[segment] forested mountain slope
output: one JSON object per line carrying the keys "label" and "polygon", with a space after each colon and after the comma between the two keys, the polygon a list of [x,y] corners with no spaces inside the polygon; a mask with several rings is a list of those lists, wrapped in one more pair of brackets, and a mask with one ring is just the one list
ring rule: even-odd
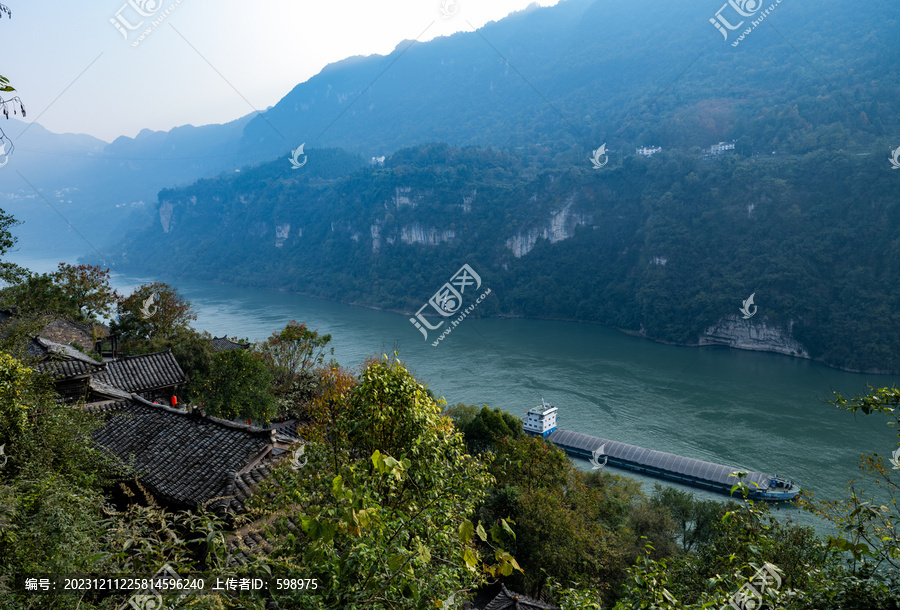
{"label": "forested mountain slope", "polygon": [[184,126],[165,132],[144,131],[134,138],[123,137],[97,151],[86,147],[69,153],[62,135],[57,144],[29,129],[22,137],[13,162],[0,175],[0,198],[7,210],[26,222],[18,234],[65,241],[76,239],[65,222],[39,200],[38,188],[68,221],[99,247],[120,224],[146,221],[158,191],[286,155],[302,143],[310,147],[340,147],[366,157],[392,154],[401,148],[439,141],[453,145],[508,148],[542,146],[554,155],[592,150],[604,142],[618,161],[639,145],[688,150],[734,139],[742,153],[805,154],[816,150],[888,153],[888,146],[900,146],[900,81],[897,8],[890,0],[870,0],[862,10],[850,3],[783,2],[736,48],[709,21],[723,3],[638,0],[624,4],[606,0],[564,0],[554,7],[528,9],[477,30],[425,42],[403,41],[390,55],[347,58],[297,86],[272,108],[222,125]]}
{"label": "forested mountain slope", "polygon": [[900,248],[895,229],[900,221],[897,197],[898,177],[884,156],[819,151],[788,157],[725,155],[711,158],[666,150],[650,158],[632,154],[594,171],[587,155],[549,159],[545,148],[529,148],[513,153],[440,144],[404,149],[377,167],[336,149],[307,149],[308,163],[297,171],[285,159],[160,194],[159,217],[150,227],[129,236],[111,254],[115,267],[172,277],[184,277],[296,291],[370,306],[415,312],[466,262],[493,292],[476,313],[589,320],[641,333],[658,340],[695,344],[710,326],[737,316],[743,300],[754,292],[758,315],[742,323],[750,334],[763,325],[776,328],[803,346],[796,352],[849,369],[900,369],[896,356],[900,348]]}

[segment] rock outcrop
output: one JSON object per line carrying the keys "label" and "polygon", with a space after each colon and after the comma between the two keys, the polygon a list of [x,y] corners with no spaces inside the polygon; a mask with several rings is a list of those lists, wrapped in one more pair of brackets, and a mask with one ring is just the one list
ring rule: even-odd
{"label": "rock outcrop", "polygon": [[773,325],[765,316],[744,319],[735,314],[725,317],[706,329],[699,339],[699,345],[722,345],[742,349],[773,352],[807,358],[809,357],[807,350],[797,341],[793,337],[792,333],[793,321],[788,322],[787,327]]}
{"label": "rock outcrop", "polygon": [[588,224],[589,218],[580,214],[574,214],[570,211],[574,202],[574,197],[570,197],[566,205],[552,214],[549,223],[541,228],[534,228],[526,232],[517,234],[506,241],[506,246],[511,249],[515,258],[520,258],[526,254],[532,249],[539,239],[548,239],[552,244],[569,238],[573,235],[575,226]]}

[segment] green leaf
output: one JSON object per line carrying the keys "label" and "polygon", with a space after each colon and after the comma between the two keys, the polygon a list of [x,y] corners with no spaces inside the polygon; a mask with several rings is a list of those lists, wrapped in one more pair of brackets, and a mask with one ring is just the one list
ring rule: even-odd
{"label": "green leaf", "polygon": [[516,535],[515,534],[505,519],[501,519],[500,522],[501,526],[505,532],[506,532],[515,539],[516,539]]}
{"label": "green leaf", "polygon": [[487,542],[487,535],[480,521],[475,531],[483,542]]}
{"label": "green leaf", "polygon": [[459,539],[463,544],[467,544],[471,541],[474,531],[474,527],[471,521],[467,519],[460,524],[459,529]]}
{"label": "green leaf", "polygon": [[476,571],[475,568],[478,562],[477,556],[472,548],[467,548],[464,553],[463,558],[467,568],[471,571]]}
{"label": "green leaf", "polygon": [[418,544],[418,552],[421,559],[426,563],[430,563],[431,559],[431,555],[429,549],[425,546],[424,546],[421,541]]}
{"label": "green leaf", "polygon": [[384,463],[382,455],[380,451],[376,449],[371,458],[374,467],[380,472],[384,473]]}

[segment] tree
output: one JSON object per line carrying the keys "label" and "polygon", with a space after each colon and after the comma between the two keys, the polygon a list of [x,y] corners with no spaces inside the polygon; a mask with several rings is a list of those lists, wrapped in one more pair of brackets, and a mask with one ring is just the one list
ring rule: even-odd
{"label": "tree", "polygon": [[81,317],[79,311],[75,305],[67,296],[51,274],[29,273],[17,283],[4,289],[0,295],[0,299],[4,307],[15,308],[20,315],[27,316],[38,316],[51,312],[67,318],[77,319]]}
{"label": "tree", "polygon": [[[0,210],[0,257],[4,256],[15,244],[18,239],[11,233],[10,229],[20,223],[11,215],[7,214],[2,210]],[[0,261],[0,280],[9,283],[18,283],[26,273],[26,270],[13,263],[6,261]]]}
{"label": "tree", "polygon": [[434,608],[454,594],[458,602],[487,577],[513,573],[518,564],[499,544],[513,539],[509,523],[476,524],[469,519],[491,480],[482,464],[466,453],[460,433],[454,432],[450,420],[441,415],[441,406],[399,361],[385,360],[369,360],[353,384],[341,368],[328,369],[324,392],[317,400],[313,428],[327,431],[327,437],[314,436],[304,448],[307,462],[297,470],[280,467],[249,501],[256,518],[270,520],[269,538],[276,547],[266,559],[274,573],[317,575],[324,579],[320,591],[278,600],[297,608]]}
{"label": "tree", "polygon": [[314,372],[314,368],[323,364],[326,353],[333,355],[333,347],[326,351],[326,346],[331,340],[331,334],[320,335],[304,325],[291,320],[283,330],[276,332],[258,347],[258,352],[266,363],[273,375],[273,391],[278,402],[278,410],[281,415],[305,419],[309,405],[320,390],[321,382],[320,376]]}
{"label": "tree", "polygon": [[59,287],[64,295],[73,302],[81,317],[92,321],[97,314],[108,315],[112,314],[115,305],[119,299],[119,295],[109,285],[109,269],[104,270],[101,266],[83,265],[74,266],[64,263],[59,263],[58,270],[53,276],[54,281]]}
{"label": "tree", "polygon": [[[895,500],[889,505],[878,505],[871,499],[866,499],[854,487],[849,498],[841,501],[810,504],[810,508],[822,516],[830,520],[843,531],[850,533],[849,539],[842,536],[837,538],[829,537],[831,546],[849,554],[861,573],[874,575],[881,566],[890,566],[896,575],[900,573],[900,509]],[[900,437],[900,389],[894,387],[875,389],[869,385],[870,393],[848,399],[836,392],[832,404],[851,413],[876,414],[886,415],[894,420],[887,425],[897,428]],[[863,471],[876,477],[876,484],[885,486],[889,495],[894,498],[900,489],[900,440],[889,461],[892,466],[889,470],[877,454],[864,456],[860,467]],[[900,578],[896,578],[894,585],[900,589]]]}
{"label": "tree", "polygon": [[[61,403],[47,380],[8,354],[0,352],[0,446],[4,449],[0,462],[0,557],[0,580],[12,581],[36,573],[61,573],[88,572],[93,568],[91,557],[100,550],[97,540],[102,532],[99,523],[103,501],[100,491],[101,485],[108,482],[103,475],[103,464],[100,454],[93,449],[90,435],[97,425],[96,417]],[[26,607],[10,601],[18,593],[0,586],[0,607]]]}
{"label": "tree", "polygon": [[524,436],[521,420],[509,413],[496,408],[492,410],[485,406],[474,417],[464,430],[465,439],[470,450],[479,453],[491,450],[497,440],[508,437],[515,439]]}
{"label": "tree", "polygon": [[180,333],[190,329],[190,322],[196,320],[196,316],[190,303],[178,294],[175,289],[162,282],[153,282],[140,287],[127,297],[120,297],[117,308],[118,314],[117,319],[111,325],[112,332],[118,333],[123,349],[138,352],[152,339],[166,339],[175,337]]}
{"label": "tree", "polygon": [[[638,487],[618,484],[613,476],[603,475],[602,481],[594,474],[586,475],[576,469],[562,451],[545,440],[525,435],[521,438],[504,437],[496,441],[489,467],[497,482],[478,513],[480,519],[488,521],[504,516],[516,523],[517,538],[510,548],[525,572],[512,581],[510,585],[536,596],[553,582],[574,583],[601,591],[609,599],[616,584],[623,576],[630,544],[636,537],[627,530],[629,509],[641,495]],[[650,520],[653,511],[645,511],[646,520]]]}
{"label": "tree", "polygon": [[467,426],[472,422],[480,409],[475,405],[467,405],[461,402],[454,405],[448,406],[445,410],[445,415],[451,418],[456,428],[459,432],[464,434]]}
{"label": "tree", "polygon": [[234,350],[220,353],[214,356],[209,376],[203,383],[200,392],[203,398],[205,410],[208,414],[226,419],[250,419],[266,425],[275,415],[274,399],[270,391],[272,376],[265,364],[258,356],[246,350]]}
{"label": "tree", "polygon": [[215,355],[211,342],[212,336],[207,332],[199,333],[191,328],[179,327],[172,332],[164,336],[155,336],[145,341],[137,342],[131,341],[126,346],[130,354],[154,353],[171,349],[173,356],[186,376],[187,381],[179,390],[179,398],[184,402],[193,402],[199,404],[203,395],[203,385],[210,376]]}
{"label": "tree", "polygon": [[710,543],[717,533],[716,526],[724,511],[736,508],[735,504],[730,501],[726,504],[711,500],[698,500],[690,493],[676,488],[654,484],[654,493],[651,501],[657,506],[666,509],[678,525],[683,551],[689,551],[698,546]]}
{"label": "tree", "polygon": [[[292,319],[283,330],[276,332],[258,348],[261,355],[273,372],[274,386],[282,391],[289,390],[301,375],[310,372],[312,368],[323,363],[326,352],[325,347],[331,340],[331,334],[320,335],[315,331],[308,329],[305,323],[300,324]],[[330,352],[333,356],[333,347]]]}

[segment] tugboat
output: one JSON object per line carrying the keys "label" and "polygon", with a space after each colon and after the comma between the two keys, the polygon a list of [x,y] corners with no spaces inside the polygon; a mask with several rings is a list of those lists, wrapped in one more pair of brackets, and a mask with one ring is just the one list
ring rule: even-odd
{"label": "tugboat", "polygon": [[[569,455],[590,460],[597,465],[600,457],[604,458],[603,465],[608,464],[614,467],[630,470],[651,476],[721,493],[732,495],[731,489],[738,481],[737,472],[746,472],[743,481],[750,488],[749,499],[773,502],[792,501],[799,496],[801,488],[792,481],[781,477],[707,462],[557,428],[558,409],[542,399],[541,405],[528,410],[523,421],[523,430],[530,435],[539,436],[561,448]],[[734,496],[741,496],[740,490],[736,490]]]}

